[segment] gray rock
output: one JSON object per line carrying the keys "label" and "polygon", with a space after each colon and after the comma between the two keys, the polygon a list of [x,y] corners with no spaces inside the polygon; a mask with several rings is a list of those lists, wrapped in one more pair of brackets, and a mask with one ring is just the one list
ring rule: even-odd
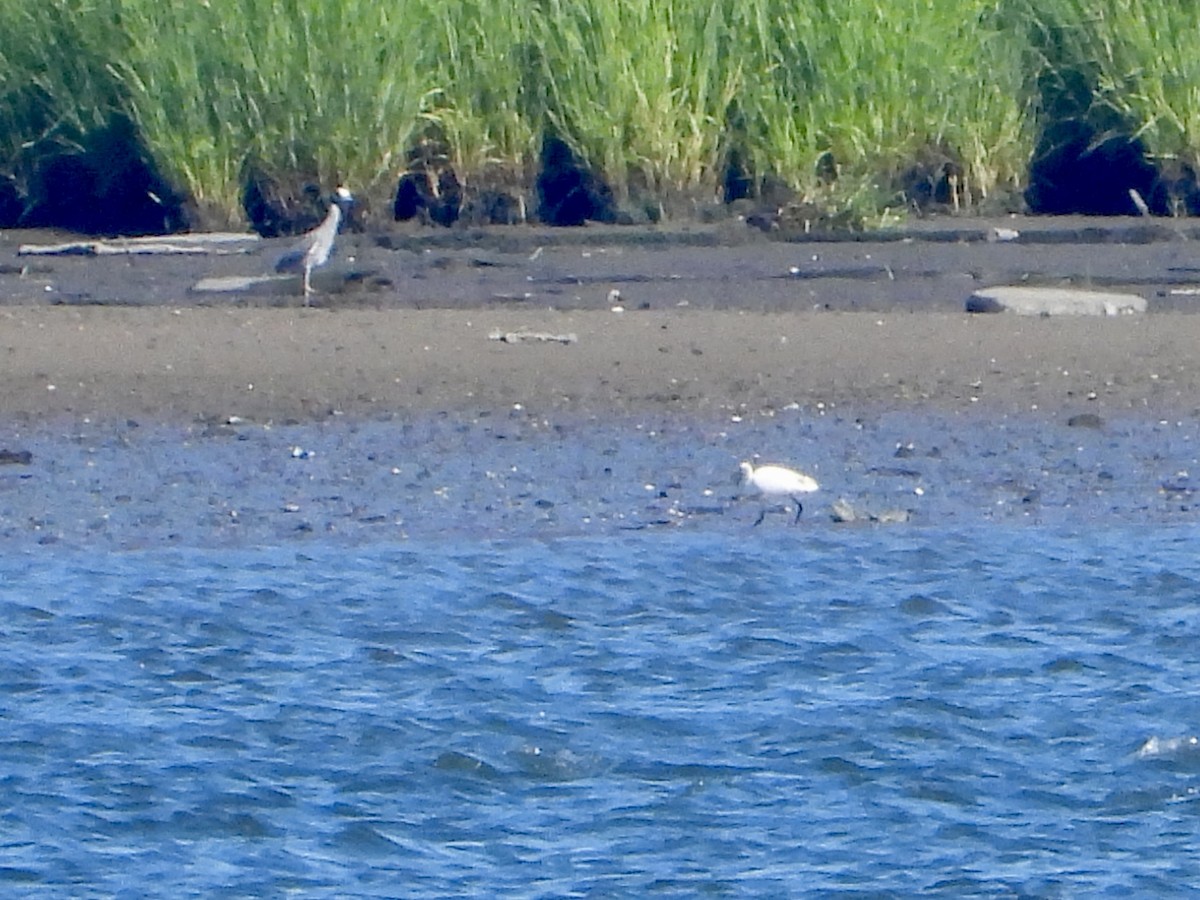
{"label": "gray rock", "polygon": [[978,290],[968,297],[965,311],[973,313],[1010,312],[1023,315],[1058,316],[1067,315],[1106,315],[1111,316],[1146,312],[1146,298],[1132,294],[1093,291],[1070,288],[1013,286],[998,286]]}
{"label": "gray rock", "polygon": [[832,504],[831,511],[832,517],[834,522],[843,523],[848,523],[856,521],[858,517],[857,513],[852,505],[845,498],[840,498]]}
{"label": "gray rock", "polygon": [[861,508],[857,508],[844,498],[840,498],[831,505],[831,517],[834,522],[839,523],[869,522],[880,524],[895,524],[908,522],[911,516],[910,511],[900,508],[890,508],[877,512]]}

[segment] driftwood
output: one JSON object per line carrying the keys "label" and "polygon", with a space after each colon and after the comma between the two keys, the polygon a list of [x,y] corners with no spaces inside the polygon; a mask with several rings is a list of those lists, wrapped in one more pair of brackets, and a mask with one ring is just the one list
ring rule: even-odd
{"label": "driftwood", "polygon": [[498,329],[492,331],[489,335],[489,339],[509,343],[519,343],[528,341],[535,342],[556,342],[566,344],[576,343],[578,339],[576,333],[557,334],[524,330],[506,332]]}
{"label": "driftwood", "polygon": [[18,247],[17,255],[72,255],[95,256],[124,255],[191,255],[240,253],[245,252],[245,248],[225,249],[227,245],[253,243],[260,240],[259,235],[238,233],[197,233],[166,236],[77,241],[55,244],[23,244]]}

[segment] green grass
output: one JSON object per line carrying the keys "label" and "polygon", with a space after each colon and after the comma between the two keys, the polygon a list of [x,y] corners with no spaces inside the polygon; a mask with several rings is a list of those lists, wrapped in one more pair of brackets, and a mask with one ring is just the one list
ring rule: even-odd
{"label": "green grass", "polygon": [[541,137],[537,105],[530,102],[525,91],[532,85],[526,41],[527,27],[524,6],[513,7],[484,0],[461,0],[453,4],[423,3],[423,24],[405,41],[408,51],[422,54],[421,70],[427,74],[427,97],[421,113],[423,134],[445,144],[448,163],[469,190],[473,185],[511,184],[527,177]]}
{"label": "green grass", "polygon": [[[1200,63],[1191,47],[1200,19],[1192,4],[1069,0],[844,0],[527,0],[512,5],[486,0],[199,0],[167,4],[157,0],[5,0],[0,8],[0,168],[18,170],[33,148],[49,140],[68,146],[119,114],[131,115],[163,173],[194,200],[210,221],[239,222],[241,188],[249,168],[286,183],[347,183],[382,206],[418,143],[439,148],[468,190],[497,183],[530,189],[542,136],[549,131],[565,139],[610,182],[620,202],[685,210],[717,200],[726,161],[735,153],[759,182],[783,182],[805,200],[877,219],[902,204],[894,179],[924,152],[940,152],[962,164],[961,200],[971,209],[1022,189],[1038,126],[1033,64],[1092,71],[1104,102],[1138,130],[1154,153],[1195,164],[1200,157]],[[836,183],[822,179],[817,162],[830,153],[839,166]],[[1053,32],[1057,44],[1052,59],[1038,37]]]}
{"label": "green grass", "polygon": [[331,186],[342,181],[372,189],[393,178],[415,129],[429,90],[402,37],[409,7],[420,8],[420,3],[376,3],[365,0],[223,0],[166,4],[151,0],[106,0],[122,16],[127,44],[111,69],[126,91],[129,103],[151,150],[167,172],[213,215],[236,219],[243,176],[248,167],[282,180],[299,177]]}
{"label": "green grass", "polygon": [[622,203],[633,189],[650,198],[669,193],[714,192],[726,139],[726,117],[740,79],[728,11],[736,5],[725,0],[631,0],[621,3],[543,0],[531,24],[531,44],[540,49],[538,82],[545,95],[543,116],[552,130],[572,143],[586,160],[605,174]]}
{"label": "green grass", "polygon": [[982,203],[998,191],[1018,189],[1033,144],[1021,47],[1015,32],[1003,28],[994,3],[966,0],[879,0],[864,4],[812,4],[786,14],[791,4],[778,0],[747,5],[739,28],[744,44],[742,58],[758,63],[748,71],[741,99],[756,169],[775,171],[814,200],[831,192],[820,183],[817,162],[828,151],[842,171],[835,193],[843,202],[876,204],[889,201],[887,181],[927,149],[939,150],[960,161],[965,171],[961,190],[966,204]]}
{"label": "green grass", "polygon": [[88,132],[106,125],[120,107],[120,88],[106,68],[107,51],[119,42],[119,30],[114,23],[94,14],[94,8],[84,0],[60,0],[44,3],[0,2],[0,33],[6,36],[0,44],[0,168],[13,172],[33,150],[45,151],[49,145],[65,149],[76,148]]}
{"label": "green grass", "polygon": [[1036,7],[1027,14],[1042,36],[1041,44],[1052,46],[1054,52],[1045,54],[1043,65],[1049,69],[1067,62],[1075,65],[1093,80],[1100,108],[1095,114],[1100,121],[1122,121],[1143,141],[1151,155],[1161,160],[1176,160],[1200,171],[1200,58],[1195,45],[1200,33],[1200,5],[1188,2],[1148,2],[1144,0],[1097,0],[1085,3],[1080,0],[1061,0],[1049,8]]}

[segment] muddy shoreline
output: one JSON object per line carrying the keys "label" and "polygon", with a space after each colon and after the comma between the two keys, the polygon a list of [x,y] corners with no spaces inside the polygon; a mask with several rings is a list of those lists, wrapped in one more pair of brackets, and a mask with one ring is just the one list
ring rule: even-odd
{"label": "muddy shoreline", "polygon": [[[415,540],[552,539],[646,531],[716,531],[737,542],[776,532],[809,541],[827,529],[969,529],[1034,526],[1066,531],[1195,526],[1200,507],[1195,481],[1200,424],[1196,419],[1149,420],[1144,417],[1073,420],[914,410],[852,414],[796,409],[745,417],[539,414],[516,408],[472,417],[418,413],[373,420],[337,418],[292,425],[108,422],[0,422],[0,445],[30,454],[23,462],[0,465],[0,544],[12,550],[52,547],[81,552],[199,547],[256,547],[316,541],[346,545]],[[761,506],[737,484],[739,459],[800,464],[821,482],[821,490],[806,497],[804,516],[794,525],[790,508],[770,511],[760,529],[753,527]]]}
{"label": "muddy shoreline", "polygon": [[[657,229],[419,229],[343,235],[334,264],[318,273],[313,308],[302,308],[296,284],[285,280],[230,294],[195,292],[202,278],[263,275],[288,241],[257,242],[247,250],[196,256],[27,256],[17,250],[65,236],[26,232],[0,233],[0,342],[0,416],[215,420],[235,416],[266,422],[315,421],[334,414],[373,417],[428,411],[464,414],[516,405],[588,415],[609,412],[721,413],[824,404],[883,408],[913,404],[951,410],[978,403],[1001,410],[1166,414],[1195,412],[1200,378],[1191,362],[1199,333],[1200,247],[1190,221],[1011,219],[921,221],[903,230],[845,240],[773,240],[742,223]],[[1138,318],[1036,320],[962,313],[969,292],[996,284],[1054,284],[1128,291],[1148,298],[1149,314]],[[491,339],[510,331],[573,340],[511,343]],[[1016,240],[996,240],[999,227]]]}
{"label": "muddy shoreline", "polygon": [[[1195,312],[1200,275],[1200,226],[1175,220],[1008,219],[919,222],[902,229],[835,240],[818,234],[786,240],[736,222],[667,228],[593,227],[578,228],[396,229],[341,235],[333,263],[316,273],[314,305],[326,310],[458,309],[597,311],[610,309],[609,293],[616,289],[626,310],[715,310],[757,312],[960,312],[970,291],[999,284],[1062,285],[1139,293],[1155,312]],[[299,302],[298,278],[225,294],[194,291],[201,279],[260,276],[273,272],[274,261],[292,242],[287,239],[254,241],[207,255],[141,256],[18,256],[20,246],[55,243],[74,238],[57,232],[0,232],[0,306],[295,307]],[[1014,240],[995,240],[996,234],[1017,235]]]}
{"label": "muddy shoreline", "polygon": [[[318,539],[361,541],[453,536],[515,537],[605,533],[631,528],[718,528],[741,534],[758,512],[733,483],[741,457],[790,462],[813,470],[824,486],[799,528],[830,527],[834,502],[843,498],[864,516],[896,512],[909,525],[982,522],[1191,524],[1196,519],[1191,478],[1200,437],[1200,317],[1191,313],[1192,241],[1179,234],[1147,242],[999,244],[984,239],[784,244],[746,236],[710,246],[693,241],[625,243],[582,230],[550,246],[527,232],[446,248],[434,237],[352,238],[308,310],[291,293],[197,297],[189,288],[200,276],[268,270],[272,248],[211,259],[13,258],[0,272],[0,449],[16,454],[0,468],[0,539],[7,544],[126,548],[259,544]],[[1056,319],[964,314],[961,302],[980,283],[1057,281],[1137,290],[1150,300],[1150,313],[1137,317]],[[561,339],[497,340],[514,332]],[[3,236],[8,251],[29,235]]]}

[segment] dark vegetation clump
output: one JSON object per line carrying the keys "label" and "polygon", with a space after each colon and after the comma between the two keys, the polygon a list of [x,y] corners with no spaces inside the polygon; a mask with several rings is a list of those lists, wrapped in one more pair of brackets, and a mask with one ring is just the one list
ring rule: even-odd
{"label": "dark vegetation clump", "polygon": [[1136,215],[1140,212],[1130,191],[1152,203],[1151,210],[1160,215],[1169,214],[1165,196],[1154,195],[1158,173],[1140,139],[1134,136],[1132,124],[1122,121],[1112,109],[1097,101],[1095,91],[1084,73],[1076,70],[1047,70],[1038,81],[1041,109],[1040,133],[1030,168],[1025,200],[1030,211],[1037,214]]}
{"label": "dark vegetation clump", "polygon": [[393,204],[393,220],[398,221],[416,220],[424,224],[432,224],[448,227],[458,222],[463,213],[464,191],[462,183],[452,164],[452,149],[446,139],[435,129],[429,129],[409,152],[407,170],[399,179]]}
{"label": "dark vegetation clump", "polygon": [[544,223],[559,226],[580,226],[589,221],[612,223],[617,222],[617,213],[612,191],[604,181],[583,164],[565,141],[555,136],[547,136],[543,142],[540,159],[540,170],[536,180],[538,219]]}
{"label": "dark vegetation clump", "polygon": [[0,195],[0,219],[13,222],[13,212],[19,208],[14,223],[22,227],[59,228],[91,235],[140,235],[166,233],[182,230],[192,224],[182,196],[163,178],[139,137],[135,126],[127,117],[119,116],[100,128],[83,135],[77,146],[48,141],[29,150],[25,195],[17,195],[17,179],[7,174]]}

